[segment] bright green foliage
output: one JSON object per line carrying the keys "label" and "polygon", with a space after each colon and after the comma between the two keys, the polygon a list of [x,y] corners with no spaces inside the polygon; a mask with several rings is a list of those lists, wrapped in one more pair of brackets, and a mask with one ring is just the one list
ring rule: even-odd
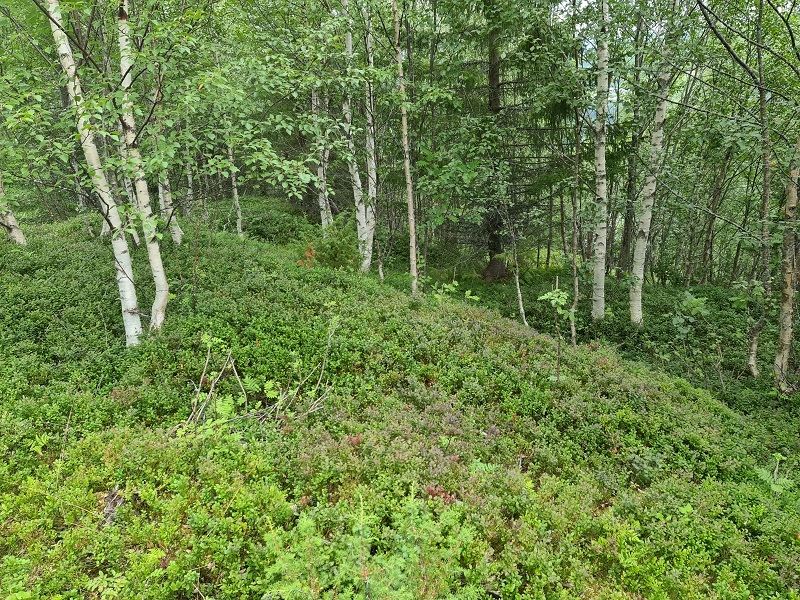
{"label": "bright green foliage", "polygon": [[[0,598],[283,598],[699,598],[797,598],[800,568],[800,497],[795,485],[798,462],[797,416],[789,412],[739,414],[687,383],[595,344],[563,349],[560,378],[555,382],[556,342],[472,301],[409,297],[353,270],[297,265],[298,249],[187,224],[186,244],[169,250],[172,314],[162,331],[130,350],[122,343],[107,244],[88,237],[79,221],[59,224],[31,226],[29,247],[0,246]],[[211,398],[204,415],[187,425],[195,401]],[[552,306],[542,306],[542,327],[552,322]],[[703,289],[693,296],[716,306],[712,293]],[[669,312],[691,315],[691,307],[672,303]],[[229,355],[237,370],[222,370]]]}

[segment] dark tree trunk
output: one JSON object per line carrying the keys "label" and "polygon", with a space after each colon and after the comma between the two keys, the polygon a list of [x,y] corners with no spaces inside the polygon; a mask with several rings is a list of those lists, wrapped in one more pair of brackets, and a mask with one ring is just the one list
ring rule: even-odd
{"label": "dark tree trunk", "polygon": [[[488,41],[488,81],[489,85],[488,104],[489,112],[493,115],[495,124],[501,111],[499,30],[496,15],[496,6],[493,0],[486,0],[484,7],[485,17],[489,26]],[[494,258],[503,253],[503,247],[502,230],[503,222],[500,208],[494,199],[487,208],[483,222],[490,262],[485,272],[491,269],[495,272],[498,268],[498,263]],[[499,261],[503,266],[504,271],[504,261]],[[501,274],[505,277],[505,271]]]}

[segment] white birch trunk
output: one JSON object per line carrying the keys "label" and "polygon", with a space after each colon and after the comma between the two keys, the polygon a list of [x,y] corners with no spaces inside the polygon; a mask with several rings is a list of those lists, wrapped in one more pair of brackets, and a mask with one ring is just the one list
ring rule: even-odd
{"label": "white birch trunk", "polygon": [[0,224],[6,231],[9,238],[14,242],[21,245],[26,245],[27,241],[10,206],[5,198],[5,191],[2,178],[2,172],[0,172]]}
{"label": "white birch trunk", "polygon": [[169,295],[169,287],[163,264],[156,227],[156,221],[151,205],[149,192],[143,168],[142,159],[136,141],[136,126],[133,111],[133,104],[128,93],[132,82],[132,58],[128,19],[128,0],[122,0],[119,7],[118,20],[118,36],[120,52],[120,64],[123,92],[121,117],[127,154],[126,166],[133,179],[138,212],[141,219],[147,253],[155,288],[154,302],[151,309],[150,330],[159,329],[164,321]]}
{"label": "white birch trunk", "polygon": [[[358,245],[359,252],[362,259],[361,270],[368,270],[371,259],[371,246],[368,251],[367,245],[371,242],[368,233],[368,223],[366,206],[363,196],[363,187],[357,160],[353,131],[353,120],[349,88],[345,93],[342,106],[348,152],[346,156],[353,189]],[[347,74],[349,78],[353,53],[352,34],[352,21],[349,15],[349,0],[342,0],[342,6],[348,20],[347,30],[345,36],[345,50],[347,65]]]}
{"label": "white birch trunk", "polygon": [[162,218],[168,225],[174,245],[181,245],[184,233],[179,224],[177,218],[173,204],[173,198],[168,174],[165,170],[160,173],[159,180],[159,196]]}
{"label": "white birch trunk", "polygon": [[327,99],[323,102],[319,97],[318,90],[314,87],[311,91],[312,97],[312,110],[316,120],[317,132],[317,143],[319,147],[319,152],[317,166],[317,185],[318,191],[317,196],[320,213],[321,225],[324,233],[333,222],[332,213],[328,196],[327,183],[327,172],[330,150],[327,143],[327,133],[324,132],[324,125],[322,121],[322,111],[327,108]]}
{"label": "white birch trunk", "polygon": [[632,265],[633,282],[630,289],[630,313],[632,323],[639,325],[643,324],[642,303],[642,291],[644,276],[644,270],[650,227],[652,219],[652,210],[655,198],[663,144],[664,131],[671,74],[668,69],[668,64],[663,64],[657,80],[658,86],[657,103],[654,118],[653,130],[651,136],[650,153],[641,209],[637,224]]}
{"label": "white birch trunk", "polygon": [[231,178],[233,202],[236,215],[236,227],[238,238],[244,238],[243,232],[241,207],[239,199],[237,180],[236,176],[233,149],[232,145],[228,144],[228,156],[231,167]]}
{"label": "white birch trunk", "polygon": [[77,110],[77,128],[93,186],[102,203],[106,219],[113,230],[112,245],[115,262],[116,278],[120,299],[127,346],[137,345],[142,331],[141,322],[133,276],[132,262],[117,206],[114,201],[102,167],[97,147],[95,143],[90,120],[83,103],[83,94],[68,39],[63,30],[59,0],[46,0],[50,22],[61,65],[67,77],[66,86],[70,102]]}
{"label": "white birch trunk", "polygon": [[784,229],[782,247],[782,282],[780,311],[778,323],[779,331],[776,355],[774,363],[774,374],[776,387],[783,391],[787,391],[787,379],[790,356],[793,338],[793,319],[795,295],[795,288],[797,281],[797,264],[796,243],[797,237],[795,229],[798,213],[798,180],[800,176],[797,159],[800,154],[800,137],[798,137],[794,155],[790,164],[789,177],[787,182],[784,212]]}
{"label": "white birch trunk", "polygon": [[595,139],[595,177],[596,181],[595,206],[597,218],[594,235],[593,295],[592,316],[596,321],[605,317],[605,279],[608,209],[606,162],[606,116],[608,108],[609,74],[609,53],[608,34],[609,12],[607,0],[601,0],[602,10],[602,20],[597,52],[598,62],[596,119],[594,127]]}
{"label": "white birch trunk", "polygon": [[[132,180],[127,173],[123,172],[122,178],[129,204],[138,211],[139,205]],[[128,213],[125,217],[123,225],[125,229],[131,235],[134,249],[138,249],[140,245],[140,240],[137,232],[135,228],[132,224],[131,213]],[[119,127],[120,138],[119,151],[123,165],[127,166],[129,162],[127,147],[125,140],[125,136],[124,125],[120,122]],[[116,176],[113,171],[109,171],[109,177],[111,180],[112,188],[115,192],[114,197],[119,204],[123,204],[119,189],[119,177]],[[110,230],[105,229],[105,223],[101,235],[108,234]]]}
{"label": "white birch trunk", "polygon": [[369,7],[365,7],[365,48],[369,73],[366,80],[366,118],[367,122],[366,133],[366,163],[367,175],[366,230],[365,253],[361,268],[365,272],[369,270],[372,258],[376,221],[377,177],[375,107],[371,76],[374,66],[374,53],[372,41],[371,18]]}
{"label": "white birch trunk", "polygon": [[[514,264],[514,276],[516,292],[517,296],[519,313],[524,326],[529,327],[526,317],[520,283],[520,272],[516,241],[516,235],[512,227],[512,248]],[[509,217],[507,210],[506,212],[506,217]],[[510,218],[507,218],[508,222],[510,222]]]}
{"label": "white birch trunk", "polygon": [[395,34],[394,39],[401,107],[401,132],[404,155],[404,167],[406,183],[408,217],[409,229],[409,244],[411,284],[412,295],[416,295],[418,291],[418,280],[417,257],[415,221],[414,195],[413,182],[410,169],[410,150],[409,146],[405,86],[404,80],[402,51],[400,45],[400,23],[397,0],[392,0],[392,6]]}

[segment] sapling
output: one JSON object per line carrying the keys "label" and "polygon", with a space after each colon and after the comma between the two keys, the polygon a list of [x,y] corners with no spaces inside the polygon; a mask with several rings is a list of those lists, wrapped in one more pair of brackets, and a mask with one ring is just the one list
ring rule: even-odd
{"label": "sapling", "polygon": [[537,299],[541,301],[548,301],[554,309],[554,321],[557,338],[557,356],[556,381],[560,381],[561,343],[561,336],[559,326],[559,316],[566,316],[572,323],[574,320],[574,313],[573,309],[565,309],[568,298],[568,294],[565,290],[559,289],[558,277],[556,277],[555,288]]}

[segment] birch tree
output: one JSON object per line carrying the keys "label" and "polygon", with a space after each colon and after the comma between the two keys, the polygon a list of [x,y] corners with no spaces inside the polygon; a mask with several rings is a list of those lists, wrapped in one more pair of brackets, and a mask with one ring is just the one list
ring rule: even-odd
{"label": "birch tree", "polygon": [[157,232],[156,221],[151,205],[149,191],[138,145],[133,103],[130,94],[132,79],[133,62],[130,37],[128,0],[121,0],[118,12],[118,38],[120,53],[120,67],[123,94],[120,118],[122,124],[127,155],[126,168],[131,173],[134,183],[137,209],[141,220],[150,267],[155,287],[155,295],[151,310],[150,329],[159,329],[164,321],[169,295],[169,288],[163,264]]}
{"label": "birch tree", "polygon": [[231,179],[233,203],[236,217],[236,230],[239,238],[244,238],[241,206],[239,198],[237,177],[236,176],[236,169],[233,150],[233,146],[228,144],[227,149],[230,166]]}
{"label": "birch tree", "polygon": [[606,162],[606,117],[608,109],[609,77],[609,43],[608,39],[609,9],[607,0],[601,0],[601,22],[597,53],[598,72],[597,77],[596,110],[596,119],[594,124],[595,148],[595,208],[597,221],[594,232],[594,259],[593,274],[592,315],[593,319],[603,319],[605,314],[605,280],[608,210]]}
{"label": "birch tree", "polygon": [[415,221],[414,190],[411,174],[411,163],[409,143],[405,85],[403,67],[403,57],[400,42],[400,20],[397,0],[392,0],[392,6],[394,26],[394,45],[398,76],[398,84],[400,99],[401,121],[401,132],[404,160],[404,168],[406,188],[409,232],[409,243],[411,286],[412,295],[417,295],[418,289],[417,246]]}
{"label": "birch tree", "polygon": [[664,48],[665,59],[661,64],[657,78],[657,88],[656,105],[651,136],[649,156],[642,201],[637,221],[632,264],[633,281],[629,293],[631,322],[636,325],[643,325],[642,294],[645,262],[652,219],[652,215],[661,163],[668,98],[672,74],[669,62],[666,58],[669,48]]}
{"label": "birch tree", "polygon": [[365,204],[365,236],[362,268],[365,272],[369,270],[372,259],[376,221],[377,181],[376,127],[375,122],[375,100],[373,90],[372,76],[374,71],[374,56],[372,26],[372,19],[368,3],[364,8],[365,30],[365,49],[368,71],[365,84],[365,97],[366,129],[365,133],[366,153],[367,188],[367,200]]}
{"label": "birch tree", "polygon": [[370,221],[374,224],[374,220],[369,219],[367,207],[363,193],[363,186],[358,163],[354,135],[353,113],[351,104],[350,79],[353,55],[352,26],[353,21],[350,15],[348,0],[343,0],[342,5],[347,22],[345,36],[345,54],[347,69],[346,87],[343,99],[342,108],[344,119],[344,129],[348,152],[346,157],[353,190],[359,252],[362,259],[361,270],[366,272],[370,269],[372,250],[372,233],[370,229]]}
{"label": "birch tree", "polygon": [[778,340],[776,354],[774,362],[774,375],[776,387],[787,392],[787,380],[789,361],[793,338],[793,319],[798,270],[797,241],[796,227],[798,208],[798,180],[800,176],[800,167],[798,167],[798,156],[800,156],[800,136],[798,136],[797,143],[790,163],[785,195],[781,269],[782,273],[782,282],[780,308],[778,323]]}
{"label": "birch tree", "polygon": [[100,199],[105,219],[112,230],[111,240],[115,264],[116,278],[121,304],[127,346],[137,345],[142,331],[141,322],[130,254],[118,208],[113,199],[110,188],[103,169],[94,136],[91,116],[85,108],[84,97],[68,38],[64,31],[61,10],[58,0],[47,0],[47,11],[61,67],[66,76],[66,89],[71,106],[75,109],[77,116],[77,131],[94,191]]}
{"label": "birch tree", "polygon": [[327,97],[322,101],[317,86],[312,86],[311,93],[312,111],[315,121],[317,152],[317,199],[323,233],[332,224],[333,220],[329,197],[328,196],[327,175],[330,153],[327,130],[323,121],[322,115],[327,109]]}

